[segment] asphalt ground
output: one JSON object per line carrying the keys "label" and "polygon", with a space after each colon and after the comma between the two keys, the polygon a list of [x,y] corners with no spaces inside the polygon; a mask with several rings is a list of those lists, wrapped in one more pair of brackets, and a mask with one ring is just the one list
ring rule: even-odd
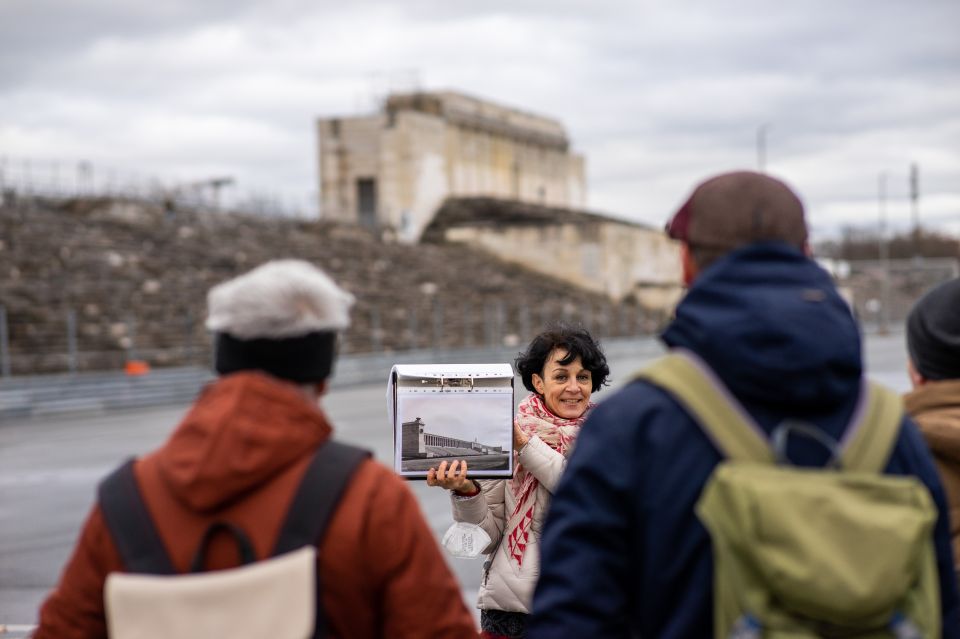
{"label": "asphalt ground", "polygon": [[[24,629],[35,622],[37,611],[47,592],[53,587],[77,537],[80,526],[92,504],[97,482],[124,459],[150,450],[161,444],[188,407],[184,405],[131,412],[7,421],[0,425],[0,625],[13,626],[13,632],[2,636],[22,636]],[[340,440],[370,448],[379,461],[392,464],[392,430],[387,418],[385,382],[337,389],[322,401]],[[866,361],[869,376],[902,391],[907,389],[906,356],[902,332],[882,336],[872,335],[867,338]],[[653,343],[620,351],[608,348],[612,384],[594,397],[600,402],[634,372],[661,351]],[[423,481],[409,482],[438,541],[452,522],[447,491],[427,487]],[[463,593],[471,608],[475,605],[482,561],[448,557],[448,562],[462,584]],[[518,383],[518,401],[523,387]]]}

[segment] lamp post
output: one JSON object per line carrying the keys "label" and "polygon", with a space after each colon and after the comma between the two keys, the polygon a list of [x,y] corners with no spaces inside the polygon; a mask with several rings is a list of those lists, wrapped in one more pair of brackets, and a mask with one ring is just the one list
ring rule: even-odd
{"label": "lamp post", "polygon": [[911,163],[909,180],[912,218],[912,239],[914,258],[919,257],[920,253],[920,236],[919,213],[919,169],[917,163]]}
{"label": "lamp post", "polygon": [[757,138],[756,142],[757,148],[757,155],[758,171],[761,173],[765,173],[766,160],[766,134],[770,124],[764,123],[757,128]]}
{"label": "lamp post", "polygon": [[888,322],[890,307],[890,271],[889,248],[886,238],[886,209],[887,191],[886,187],[887,175],[885,171],[881,171],[878,177],[878,252],[881,269],[881,304],[878,329],[881,334],[886,334],[888,330]]}

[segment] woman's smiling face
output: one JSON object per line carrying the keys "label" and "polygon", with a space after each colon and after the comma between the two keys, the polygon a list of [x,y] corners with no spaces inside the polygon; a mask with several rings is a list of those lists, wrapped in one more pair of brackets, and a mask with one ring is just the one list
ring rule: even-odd
{"label": "woman's smiling face", "polygon": [[565,365],[559,362],[569,355],[567,351],[559,348],[553,350],[548,357],[540,375],[533,374],[532,379],[535,390],[543,397],[546,407],[556,416],[567,419],[576,419],[583,415],[587,408],[593,385],[591,372],[584,368],[580,356]]}

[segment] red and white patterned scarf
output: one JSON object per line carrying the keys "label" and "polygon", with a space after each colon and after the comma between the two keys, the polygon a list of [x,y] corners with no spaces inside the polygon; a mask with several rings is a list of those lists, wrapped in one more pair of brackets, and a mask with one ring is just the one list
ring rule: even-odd
{"label": "red and white patterned scarf", "polygon": [[[545,405],[541,396],[531,392],[519,405],[515,421],[523,432],[530,437],[537,435],[553,449],[566,456],[572,445],[586,416],[596,404],[588,403],[587,409],[581,417],[574,419],[567,419],[556,416]],[[514,495],[516,505],[507,522],[505,531],[507,538],[509,557],[521,567],[529,536],[537,499],[539,481],[518,462],[513,477],[509,481],[506,488]]]}

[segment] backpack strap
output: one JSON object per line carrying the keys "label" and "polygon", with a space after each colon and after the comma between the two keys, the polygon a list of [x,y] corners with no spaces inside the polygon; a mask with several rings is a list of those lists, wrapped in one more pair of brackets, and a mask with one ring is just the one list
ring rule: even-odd
{"label": "backpack strap", "polygon": [[861,397],[867,396],[866,404],[845,432],[841,443],[842,449],[841,459],[843,468],[862,472],[879,473],[884,470],[898,438],[904,410],[901,396],[892,390],[873,382],[867,382],[861,392]]}
{"label": "backpack strap", "polygon": [[766,434],[700,358],[685,349],[675,349],[638,373],[635,378],[651,382],[669,392],[682,404],[724,456],[732,460],[774,463],[774,455]]}
{"label": "backpack strap", "polygon": [[318,545],[334,510],[350,478],[361,462],[370,457],[371,453],[366,450],[329,440],[318,449],[306,471],[289,509],[273,552],[274,556],[295,550],[310,544]]}
{"label": "backpack strap", "polygon": [[[638,373],[635,378],[649,381],[669,392],[686,408],[717,447],[728,459],[735,460],[774,463],[775,457],[766,434],[703,361],[692,352],[682,349],[673,349],[669,353]],[[902,398],[894,391],[873,382],[865,382],[862,387],[859,404],[840,444],[841,454],[841,467],[846,470],[877,473],[883,470],[895,445],[903,415]]]}
{"label": "backpack strap", "polygon": [[250,564],[257,560],[252,542],[241,528],[227,521],[215,521],[206,530],[194,554],[190,567],[190,573],[201,573],[205,571],[204,565],[207,549],[213,538],[220,532],[228,533],[236,543],[238,552],[238,561],[241,566]]}
{"label": "backpack strap", "polygon": [[131,458],[100,482],[98,489],[99,508],[126,570],[130,572],[163,575],[177,574],[139,491],[133,468],[136,459]]}
{"label": "backpack strap", "polygon": [[[349,478],[362,461],[372,455],[368,451],[329,440],[318,449],[310,463],[292,502],[273,552],[274,556],[318,542],[346,485]],[[131,458],[102,480],[98,488],[99,508],[126,570],[130,572],[161,575],[177,574],[140,492],[133,470],[135,459]]]}
{"label": "backpack strap", "polygon": [[[371,456],[370,451],[329,440],[318,449],[306,471],[289,509],[273,552],[274,556],[289,552],[311,544],[319,546],[333,512],[338,504],[350,478],[362,462]],[[326,617],[321,597],[322,587],[320,571],[316,570],[316,598],[314,632],[313,639],[320,639],[327,636]]]}

